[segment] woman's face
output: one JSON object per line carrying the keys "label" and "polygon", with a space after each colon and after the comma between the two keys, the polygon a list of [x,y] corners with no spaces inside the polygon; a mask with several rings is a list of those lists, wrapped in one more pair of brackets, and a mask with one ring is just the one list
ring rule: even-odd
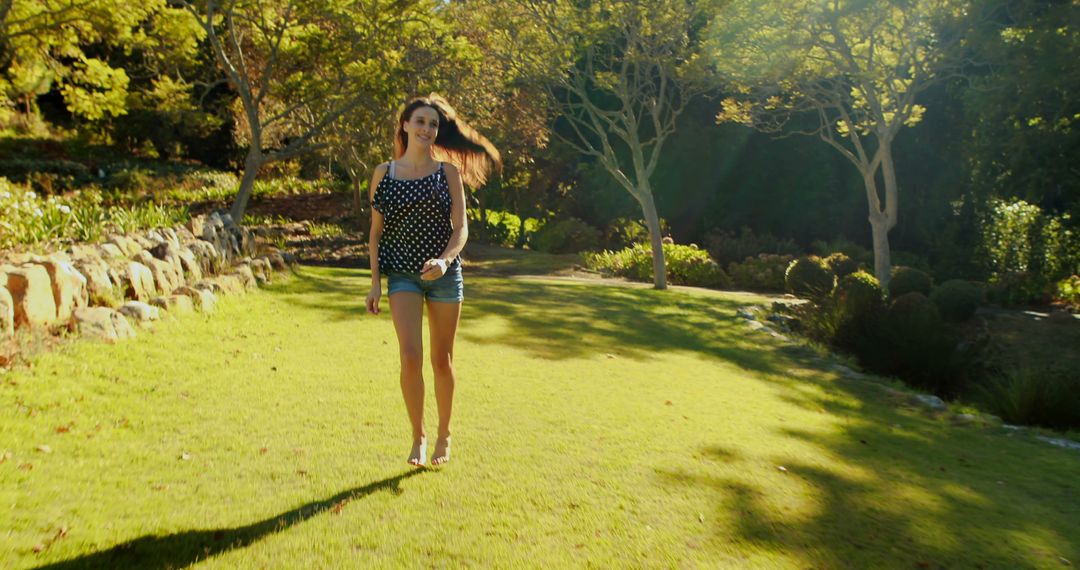
{"label": "woman's face", "polygon": [[413,111],[410,118],[404,123],[403,128],[408,135],[408,141],[410,147],[415,144],[426,147],[430,146],[435,140],[438,132],[439,122],[439,116],[436,110],[432,107],[422,106]]}

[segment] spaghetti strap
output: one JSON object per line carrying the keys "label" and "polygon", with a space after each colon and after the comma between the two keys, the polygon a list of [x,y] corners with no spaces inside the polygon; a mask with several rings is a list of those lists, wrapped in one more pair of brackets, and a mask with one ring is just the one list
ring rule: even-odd
{"label": "spaghetti strap", "polygon": [[395,161],[391,160],[389,163],[388,173],[391,179],[395,178]]}

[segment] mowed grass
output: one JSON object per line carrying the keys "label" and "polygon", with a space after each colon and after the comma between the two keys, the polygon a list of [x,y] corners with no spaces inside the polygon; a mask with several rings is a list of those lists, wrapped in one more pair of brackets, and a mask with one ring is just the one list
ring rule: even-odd
{"label": "mowed grass", "polygon": [[[1,377],[0,462],[0,566],[7,568],[349,568],[353,567],[962,568],[1059,568],[1080,562],[1080,454],[994,428],[960,427],[891,401],[878,385],[841,379],[811,354],[784,347],[768,336],[749,332],[733,318],[734,308],[763,298],[702,291],[668,291],[551,281],[467,276],[465,309],[456,352],[457,387],[452,463],[438,470],[414,470],[405,465],[410,439],[397,379],[397,347],[387,305],[377,318],[361,312],[369,278],[365,271],[303,267],[296,275],[248,296],[225,299],[216,314],[163,322],[133,340],[110,346],[77,341]],[[428,429],[435,430],[435,404],[428,373]]]}

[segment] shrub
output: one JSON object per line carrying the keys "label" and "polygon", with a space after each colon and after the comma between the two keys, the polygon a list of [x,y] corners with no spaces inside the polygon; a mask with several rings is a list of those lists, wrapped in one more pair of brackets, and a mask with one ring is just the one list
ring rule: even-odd
{"label": "shrub", "polygon": [[826,256],[837,252],[842,253],[861,263],[872,263],[873,259],[873,253],[868,249],[843,237],[838,237],[830,241],[822,240],[816,240],[811,243],[810,248],[811,253],[820,256]]}
{"label": "shrub", "polygon": [[850,350],[864,360],[881,361],[878,353],[882,351],[881,324],[884,313],[883,293],[877,279],[867,272],[857,271],[838,280],[836,287],[832,292],[831,299],[837,308],[835,334],[831,340],[833,344]]}
{"label": "shrub", "polygon": [[840,278],[833,292],[833,296],[841,306],[846,317],[856,319],[877,318],[884,307],[883,294],[878,281],[873,275],[863,271],[858,271]]}
{"label": "shrub", "polygon": [[1080,276],[1073,275],[1058,282],[1056,286],[1055,300],[1062,303],[1071,308],[1076,309],[1080,309]]}
{"label": "shrub", "polygon": [[891,349],[891,362],[887,363],[888,368],[907,380],[938,393],[947,393],[954,390],[949,373],[950,361],[955,343],[946,329],[943,321],[934,303],[920,292],[910,292],[895,298],[887,312],[885,322],[885,337]]}
{"label": "shrub", "polygon": [[1035,301],[1045,301],[1052,293],[1054,283],[1080,270],[1080,238],[1071,227],[1069,215],[1055,216],[1043,213],[1039,207],[1020,200],[1009,202],[995,199],[990,201],[989,208],[980,221],[980,239],[979,256],[990,277],[991,290],[987,294],[999,302],[1020,304]]}
{"label": "shrub", "polygon": [[1038,425],[1061,430],[1080,428],[1080,382],[1064,371],[1042,370],[1024,368],[1003,372],[987,378],[975,386],[975,391],[989,410],[1008,422],[1018,424]]}
{"label": "shrub", "polygon": [[951,322],[962,322],[971,318],[975,313],[981,301],[982,292],[978,286],[968,281],[958,279],[954,279],[945,282],[933,289],[931,297],[943,318]]}
{"label": "shrub", "polygon": [[600,242],[600,231],[577,218],[569,218],[563,220],[549,221],[534,234],[531,242],[535,249],[550,253],[574,253],[597,249]]}
{"label": "shrub", "polygon": [[[520,239],[521,225],[521,219],[516,215],[510,212],[489,209],[484,211],[485,217],[481,219],[480,209],[470,208],[468,211],[469,221],[470,239],[474,238],[487,243],[507,247],[516,247]],[[536,219],[529,218],[525,219],[525,229],[527,236],[536,230],[537,224]]]}
{"label": "shrub", "polygon": [[847,255],[841,252],[836,252],[825,258],[825,262],[831,271],[835,274],[837,278],[842,278],[859,270],[859,263]]}
{"label": "shrub", "polygon": [[819,298],[829,294],[833,288],[835,280],[835,276],[822,259],[816,256],[809,256],[796,259],[790,263],[785,273],[785,284],[788,291],[797,295],[813,298]]}
{"label": "shrub", "polygon": [[918,292],[925,296],[929,296],[932,286],[932,278],[926,272],[910,267],[898,266],[893,268],[888,288],[890,298],[897,298],[912,292]]}
{"label": "shrub", "polygon": [[50,194],[62,192],[90,182],[92,177],[87,167],[80,163],[67,160],[49,159],[12,158],[0,161],[0,177],[5,177],[13,182],[22,183],[29,182],[37,190],[45,194]]}
{"label": "shrub", "polygon": [[789,255],[769,254],[763,253],[755,257],[749,257],[742,261],[729,264],[727,272],[731,279],[733,287],[757,291],[781,292],[785,291],[785,274],[788,266],[794,258]]}
{"label": "shrub", "polygon": [[[642,220],[627,218],[617,218],[609,223],[604,232],[604,241],[607,247],[614,249],[627,247],[637,243],[649,243],[650,236],[647,224]],[[666,236],[669,232],[668,224],[664,219],[659,220],[661,234]]]}
{"label": "shrub", "polygon": [[[695,245],[664,244],[665,265],[667,281],[674,284],[719,288],[730,286],[730,280],[721,268],[702,250]],[[638,281],[653,281],[653,258],[650,244],[635,244],[627,248],[617,251],[606,251],[585,254],[586,265],[592,269]]]}
{"label": "shrub", "polygon": [[799,255],[801,251],[797,244],[791,239],[781,238],[768,234],[756,234],[749,228],[744,226],[737,237],[733,232],[717,231],[710,232],[706,237],[705,242],[710,256],[719,263],[726,266],[732,263],[737,263],[762,254],[787,255]]}

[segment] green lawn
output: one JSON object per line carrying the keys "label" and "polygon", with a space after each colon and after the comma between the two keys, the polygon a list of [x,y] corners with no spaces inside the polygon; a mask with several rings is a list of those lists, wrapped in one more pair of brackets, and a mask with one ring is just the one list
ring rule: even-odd
{"label": "green lawn", "polygon": [[[1080,455],[996,428],[958,427],[892,401],[878,385],[841,379],[804,351],[786,349],[769,337],[746,331],[731,315],[752,296],[467,275],[465,312],[457,350],[458,387],[452,463],[438,471],[407,468],[408,427],[397,381],[397,349],[388,310],[376,318],[360,312],[369,277],[364,271],[305,267],[295,276],[256,293],[223,301],[216,314],[160,323],[136,339],[114,345],[73,342],[1,377],[0,408],[0,567],[214,568],[491,567],[928,568],[1058,568],[1080,564]],[[428,427],[435,430],[434,401],[429,379]]]}

